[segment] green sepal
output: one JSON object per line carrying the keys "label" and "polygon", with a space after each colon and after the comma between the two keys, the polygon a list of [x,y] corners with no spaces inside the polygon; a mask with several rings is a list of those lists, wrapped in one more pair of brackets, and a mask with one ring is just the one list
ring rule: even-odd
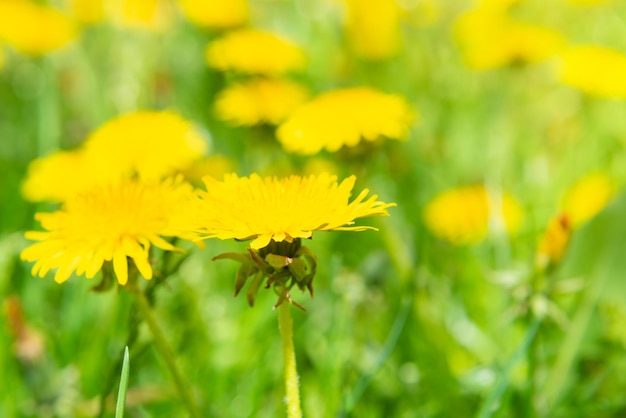
{"label": "green sepal", "polygon": [[313,280],[316,274],[317,270],[317,258],[313,252],[306,247],[300,247],[296,255],[305,259],[308,266],[309,272],[303,279],[301,283],[298,283],[299,287],[302,291],[305,286],[309,291],[312,298],[314,294],[313,284]]}
{"label": "green sepal", "polygon": [[247,249],[251,257],[252,261],[256,264],[259,269],[260,270],[267,275],[270,275],[274,273],[275,269],[269,264],[263,260],[259,254],[254,249],[250,248]]}
{"label": "green sepal", "polygon": [[246,253],[228,252],[230,253],[224,253],[216,256],[212,258],[212,261],[223,259],[230,259],[239,262],[243,264],[251,263],[252,261],[251,257],[247,254]]}
{"label": "green sepal", "polygon": [[261,271],[257,271],[251,283],[250,284],[246,293],[246,297],[248,302],[251,307],[254,306],[255,298],[265,276]]}
{"label": "green sepal", "polygon": [[113,286],[117,281],[111,266],[110,263],[104,263],[102,269],[101,268],[102,273],[100,282],[95,286],[90,289],[93,291],[99,293],[103,293],[111,290]]}
{"label": "green sepal", "polygon": [[267,254],[265,257],[265,261],[276,270],[279,270],[289,265],[292,261],[289,257],[280,255],[272,254]]}
{"label": "green sepal", "polygon": [[307,275],[307,267],[305,262],[300,258],[294,258],[288,266],[289,270],[295,279],[297,283],[302,283],[306,279]]}
{"label": "green sepal", "polygon": [[234,297],[236,297],[239,293],[246,283],[248,278],[257,272],[259,270],[250,262],[242,263],[238,270],[236,274],[235,289]]}

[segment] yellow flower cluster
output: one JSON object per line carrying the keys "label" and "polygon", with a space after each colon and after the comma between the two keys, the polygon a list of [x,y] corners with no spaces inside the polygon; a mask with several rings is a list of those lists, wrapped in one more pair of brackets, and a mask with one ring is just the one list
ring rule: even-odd
{"label": "yellow flower cluster", "polygon": [[183,13],[189,20],[198,25],[204,27],[218,29],[225,29],[242,25],[248,21],[249,17],[249,7],[246,0],[211,1],[201,0],[178,0],[178,3]]}
{"label": "yellow flower cluster", "polygon": [[230,32],[209,44],[206,50],[206,56],[207,62],[210,66],[222,71],[233,71],[251,74],[276,75],[302,69],[305,64],[305,58],[302,49],[287,39],[270,32],[247,28]]}
{"label": "yellow flower cluster", "polygon": [[288,80],[259,78],[235,84],[220,92],[215,102],[215,109],[218,117],[235,125],[244,125],[248,126],[263,123],[276,125],[283,121],[290,113],[308,99],[308,91],[299,84]]}
{"label": "yellow flower cluster", "polygon": [[98,0],[71,0],[70,7],[72,13],[76,19],[86,24],[93,24],[101,22],[105,20],[110,22],[119,27],[152,31],[159,31],[165,29],[170,25],[172,18],[172,8],[169,2],[165,0],[114,0],[110,1]]}
{"label": "yellow flower cluster", "polygon": [[389,58],[396,54],[401,43],[400,22],[401,9],[397,1],[393,0],[344,0],[346,6],[345,31],[355,53],[365,59],[377,60]]}
{"label": "yellow flower cluster", "polygon": [[320,95],[296,109],[291,115],[277,130],[277,137],[287,151],[302,154],[314,154],[324,149],[333,152],[345,146],[354,147],[363,140],[374,141],[382,137],[393,139],[403,139],[407,137],[409,128],[415,117],[407,102],[400,96],[383,93],[373,89],[364,87],[357,87],[334,90]]}
{"label": "yellow flower cluster", "polygon": [[20,52],[30,55],[37,56],[62,48],[75,39],[78,34],[78,29],[71,19],[51,7],[25,0],[2,0],[0,4],[0,42],[8,44]]}
{"label": "yellow flower cluster", "polygon": [[484,239],[490,229],[502,230],[512,234],[519,229],[522,219],[522,211],[518,204],[513,197],[505,193],[500,196],[491,196],[483,185],[476,185],[447,190],[434,197],[427,205],[424,212],[424,221],[429,230],[438,237],[457,245],[466,245],[478,243]]}
{"label": "yellow flower cluster", "polygon": [[62,151],[34,161],[30,166],[23,188],[23,195],[30,201],[63,201],[77,193],[93,186],[134,176],[147,180],[157,180],[185,169],[207,152],[207,143],[191,123],[173,112],[138,111],[117,117],[106,123],[91,134],[82,147],[74,151]]}

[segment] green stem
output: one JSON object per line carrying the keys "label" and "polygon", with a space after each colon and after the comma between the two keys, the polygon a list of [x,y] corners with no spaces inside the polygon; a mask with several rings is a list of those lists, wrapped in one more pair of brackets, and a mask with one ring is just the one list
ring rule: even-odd
{"label": "green stem", "polygon": [[202,416],[199,411],[192,394],[190,388],[177,367],[174,354],[168,344],[145,295],[142,290],[137,288],[134,292],[138,303],[137,304],[152,334],[156,347],[167,366],[173,378],[177,391],[189,414],[193,418],[201,418]]}
{"label": "green stem", "polygon": [[299,379],[296,368],[296,360],[293,339],[293,321],[290,313],[291,305],[285,302],[279,306],[279,328],[281,335],[283,352],[285,367],[285,376],[286,394],[287,412],[288,418],[302,418],[299,389]]}

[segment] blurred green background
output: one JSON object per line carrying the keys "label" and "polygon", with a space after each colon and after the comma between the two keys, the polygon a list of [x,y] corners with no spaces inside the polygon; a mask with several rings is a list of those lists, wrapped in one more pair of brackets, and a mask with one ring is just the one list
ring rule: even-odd
{"label": "blurred green background", "polygon": [[[0,241],[0,295],[4,304],[0,332],[0,417],[72,417],[113,416],[113,400],[124,347],[132,338],[127,417],[185,417],[166,369],[127,292],[96,293],[90,290],[97,282],[74,277],[61,286],[50,278],[33,278],[18,253],[28,245],[22,232],[35,228],[34,212],[55,209],[51,204],[26,202],[19,191],[29,163],[54,151],[74,149],[98,126],[118,115],[138,109],[171,109],[199,126],[210,143],[210,154],[225,156],[239,175],[305,173],[309,164],[320,159],[334,168],[339,178],[357,174],[357,189],[370,188],[383,201],[397,203],[389,218],[368,220],[379,232],[317,233],[307,245],[320,259],[314,299],[298,294],[296,298],[308,312],[294,311],[295,340],[305,417],[618,417],[626,415],[626,295],[624,246],[626,237],[626,199],[619,190],[626,179],[624,100],[590,95],[560,83],[555,58],[526,63],[523,46],[504,64],[478,71],[467,64],[463,41],[453,34],[459,18],[475,7],[495,7],[515,19],[557,30],[568,45],[595,44],[626,52],[626,5],[622,1],[582,2],[526,0],[475,3],[457,0],[389,0],[399,12],[391,30],[399,37],[388,56],[372,59],[353,45],[344,21],[353,0],[251,0],[248,25],[280,33],[302,47],[307,57],[306,70],[294,76],[315,94],[340,87],[367,86],[403,96],[418,114],[407,141],[385,141],[374,150],[323,152],[316,156],[291,155],[282,150],[271,126],[236,127],[218,119],[213,108],[217,93],[239,77],[207,67],[204,47],[226,31],[190,23],[176,2],[144,2],[163,9],[167,23],[158,29],[129,27],[105,14],[97,22],[86,24],[69,1],[36,2],[58,9],[77,25],[78,34],[68,45],[43,54],[21,53],[4,38],[0,16]],[[253,309],[232,294],[236,263],[209,261],[219,253],[245,250],[245,243],[209,240],[205,250],[193,249],[179,271],[155,292],[155,311],[206,417],[283,417],[282,357],[273,294],[261,292]],[[430,232],[421,215],[429,201],[446,189],[480,183],[513,195],[524,214],[520,229],[511,234],[492,233],[473,245],[455,245]],[[587,174],[600,171],[612,179],[617,191],[605,210],[573,232],[567,254],[542,271],[535,264],[538,242],[568,189]],[[36,33],[44,29],[24,20],[20,24]]]}

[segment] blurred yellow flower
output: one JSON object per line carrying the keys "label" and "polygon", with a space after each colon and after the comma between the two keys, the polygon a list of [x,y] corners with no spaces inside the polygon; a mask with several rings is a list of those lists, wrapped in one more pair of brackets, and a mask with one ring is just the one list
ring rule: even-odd
{"label": "blurred yellow flower", "polygon": [[218,29],[224,29],[242,25],[248,21],[249,17],[249,7],[246,0],[211,1],[201,0],[178,0],[178,3],[185,16],[194,23],[200,26]]}
{"label": "blurred yellow flower", "polygon": [[40,201],[61,202],[78,193],[87,190],[95,185],[105,183],[109,180],[111,176],[107,168],[114,162],[109,161],[103,164],[88,158],[82,150],[60,151],[35,160],[29,164],[27,174],[22,186],[22,194],[29,201]]}
{"label": "blurred yellow flower", "polygon": [[205,158],[197,160],[190,166],[181,172],[186,180],[194,184],[202,182],[202,178],[206,176],[210,176],[214,178],[221,178],[226,174],[233,172],[235,169],[235,162],[230,158],[220,155],[212,155]]}
{"label": "blurred yellow flower", "polygon": [[272,79],[255,79],[236,84],[223,90],[216,99],[215,108],[218,117],[235,125],[245,125],[249,126],[264,123],[276,125],[281,122],[297,107],[307,100],[309,94],[307,89],[297,83],[288,80]]}
{"label": "blurred yellow flower", "polygon": [[69,9],[73,17],[74,17],[79,21],[85,24],[94,24],[102,21],[105,17],[105,13],[104,0],[69,0]]}
{"label": "blurred yellow flower", "polygon": [[62,151],[37,159],[30,164],[22,189],[25,198],[32,201],[45,201],[62,202],[79,192],[87,190],[95,186],[117,181],[121,179],[137,176],[145,180],[157,180],[186,169],[207,152],[207,143],[191,123],[174,113],[165,111],[139,111],[120,116],[109,121],[93,132],[80,149],[68,152]]}
{"label": "blurred yellow flower", "polygon": [[179,236],[169,217],[191,198],[192,188],[178,179],[155,183],[143,183],[137,180],[127,180],[106,186],[94,188],[67,201],[60,210],[52,213],[39,213],[35,216],[45,231],[27,231],[26,238],[37,242],[22,250],[21,259],[35,263],[31,271],[34,276],[44,277],[50,270],[57,269],[54,280],[62,284],[74,272],[92,279],[105,262],[111,262],[118,282],[123,285],[128,281],[128,258],[132,259],[134,265],[142,276],[148,280],[152,278],[152,268],[149,261],[149,252],[151,245],[170,251],[177,250],[162,237]]}
{"label": "blurred yellow flower", "polygon": [[626,60],[626,55],[616,50],[600,46],[589,45],[572,47],[562,53],[560,57],[559,73],[561,82],[572,87],[594,96],[610,98],[626,98]]}
{"label": "blurred yellow flower", "polygon": [[597,172],[588,175],[578,181],[565,195],[562,205],[562,211],[566,214],[572,225],[575,228],[593,217],[598,213],[610,202],[616,191],[615,184],[607,174],[601,172]]}
{"label": "blurred yellow flower", "polygon": [[551,264],[558,263],[563,257],[567,249],[570,239],[572,231],[572,226],[570,220],[566,214],[561,214],[551,219],[539,241],[537,249],[537,264],[543,268]]}
{"label": "blurred yellow flower", "polygon": [[515,199],[508,194],[504,193],[497,199],[489,195],[486,188],[482,185],[476,185],[457,188],[442,192],[433,198],[426,207],[424,213],[424,221],[429,230],[438,237],[457,245],[465,245],[478,243],[486,237],[489,229],[501,230],[512,234],[519,229],[522,219],[522,211]]}
{"label": "blurred yellow flower", "polygon": [[77,37],[78,31],[73,21],[53,8],[24,0],[2,0],[0,4],[0,40],[23,53],[35,56],[41,55],[62,48]]}
{"label": "blurred yellow flower", "polygon": [[287,39],[272,33],[249,28],[233,31],[212,42],[207,46],[206,53],[207,62],[210,66],[222,71],[230,70],[245,73],[272,75],[276,75],[303,68],[305,64],[305,57],[302,49]]}
{"label": "blurred yellow flower", "polygon": [[185,169],[207,152],[207,143],[201,134],[191,123],[175,113],[167,111],[137,111],[114,118],[103,125],[91,134],[83,146],[90,159],[106,162],[112,172],[125,176],[139,175],[142,179],[155,180]]}
{"label": "blurred yellow flower", "polygon": [[410,108],[405,99],[397,95],[387,94],[365,87],[339,89],[321,94],[297,109],[290,116],[277,130],[277,137],[287,151],[303,154],[314,154],[323,149],[333,152],[345,146],[354,147],[363,140],[374,141],[379,138],[404,139],[408,136],[409,128],[415,117],[415,113]]}
{"label": "blurred yellow flower", "polygon": [[105,10],[107,15],[112,22],[121,27],[157,31],[163,30],[170,25],[172,17],[172,9],[168,2],[164,0],[110,0],[103,3],[106,5]]}
{"label": "blurred yellow flower", "polygon": [[520,62],[534,63],[548,58],[556,53],[564,44],[564,38],[560,33],[554,30],[512,20],[498,9],[486,8],[480,8],[469,12],[460,17],[456,23],[454,30],[455,37],[462,50],[467,67],[477,70],[486,70],[500,67]]}
{"label": "blurred yellow flower", "polygon": [[353,175],[338,183],[336,176],[324,175],[305,177],[293,176],[286,178],[267,177],[262,178],[256,174],[246,177],[239,177],[235,174],[225,175],[223,182],[209,177],[204,178],[207,191],[198,191],[198,199],[192,215],[188,217],[194,224],[193,230],[199,234],[199,239],[213,238],[246,240],[251,239],[250,248],[261,249],[273,242],[290,242],[302,238],[311,238],[314,231],[328,231],[332,230],[359,231],[376,228],[365,226],[352,226],[355,219],[370,216],[388,215],[386,208],[396,205],[377,201],[377,196],[373,195],[368,198],[369,190],[365,189],[351,203],[349,201],[356,179]]}
{"label": "blurred yellow flower", "polygon": [[398,52],[401,38],[400,27],[400,16],[401,10],[396,0],[344,0],[347,7],[347,11],[344,24],[347,36],[356,54],[364,58],[374,60],[385,59],[391,57]]}

